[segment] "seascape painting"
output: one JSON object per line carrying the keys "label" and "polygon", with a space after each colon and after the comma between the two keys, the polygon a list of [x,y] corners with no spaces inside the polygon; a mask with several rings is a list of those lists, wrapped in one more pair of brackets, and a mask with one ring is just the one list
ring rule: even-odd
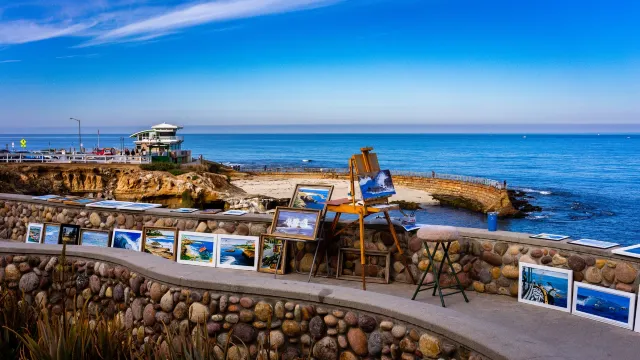
{"label": "seascape painting", "polygon": [[576,282],[574,286],[574,296],[573,313],[576,315],[630,329],[633,329],[634,314],[635,306],[635,294],[602,287],[589,284]]}
{"label": "seascape painting", "polygon": [[134,204],[130,202],[117,201],[113,200],[103,200],[105,201],[100,201],[92,203],[85,205],[88,207],[93,207],[102,208],[115,209],[119,207]]}
{"label": "seascape painting", "polygon": [[176,259],[176,228],[145,227],[143,230],[143,246],[144,252],[172,260]]}
{"label": "seascape painting", "polygon": [[26,235],[25,243],[40,243],[44,227],[44,225],[39,223],[29,223]]}
{"label": "seascape painting", "polygon": [[109,247],[110,243],[110,231],[102,231],[98,230],[82,229],[80,236],[80,244],[84,246]]}
{"label": "seascape painting", "polygon": [[228,268],[246,270],[257,270],[257,265],[256,250],[258,246],[259,238],[257,237],[230,235],[219,235],[218,240],[217,266],[223,268]]}
{"label": "seascape painting", "polygon": [[571,308],[573,272],[567,270],[526,263],[520,263],[519,269],[520,275],[518,290],[518,300],[521,302],[553,309],[569,312]]}
{"label": "seascape painting", "polygon": [[388,197],[396,194],[391,175],[389,170],[382,170],[374,174],[374,173],[358,176],[360,189],[362,194],[362,199],[366,200],[384,197]]}
{"label": "seascape painting", "polygon": [[529,237],[533,238],[547,240],[556,241],[560,241],[569,238],[570,236],[554,234],[542,233],[535,235]]}
{"label": "seascape painting", "polygon": [[114,248],[118,248],[139,251],[141,250],[142,242],[142,231],[134,230],[116,229],[113,231],[111,247]]}
{"label": "seascape painting", "polygon": [[580,245],[584,246],[598,248],[602,249],[606,249],[620,245],[617,243],[615,243],[597,240],[591,239],[579,239],[568,243],[572,244]]}
{"label": "seascape painting", "polygon": [[634,245],[617,249],[612,250],[612,253],[620,255],[632,257],[636,258],[640,258],[640,244],[636,244],[638,245]]}
{"label": "seascape painting", "polygon": [[177,258],[177,262],[186,264],[215,267],[216,265],[216,249],[217,235],[208,233],[203,233],[180,231],[178,238],[178,246],[179,254]]}
{"label": "seascape painting", "polygon": [[285,237],[301,239],[302,240],[315,240],[318,229],[318,224],[320,215],[320,211],[316,210],[285,208],[277,208],[277,210],[274,218],[275,230],[272,230],[271,234]]}
{"label": "seascape painting", "polygon": [[277,270],[277,274],[284,274],[284,270],[286,265],[286,240],[266,235],[262,235],[260,239],[260,253],[258,267],[259,272],[275,273],[279,263],[281,267]]}
{"label": "seascape painting", "polygon": [[43,243],[46,244],[58,244],[58,242],[60,231],[60,224],[45,224],[44,229]]}
{"label": "seascape painting", "polygon": [[118,206],[117,209],[122,210],[142,211],[154,208],[162,207],[162,205],[160,204],[144,203],[133,203],[125,205],[122,206]]}
{"label": "seascape painting", "polygon": [[306,185],[298,184],[296,187],[289,206],[293,208],[305,208],[319,210],[324,210],[326,205],[324,203],[330,200],[333,190],[333,186],[319,185]]}
{"label": "seascape painting", "polygon": [[79,244],[79,240],[80,226],[71,224],[62,224],[60,230],[60,235],[58,243],[60,244],[77,245]]}

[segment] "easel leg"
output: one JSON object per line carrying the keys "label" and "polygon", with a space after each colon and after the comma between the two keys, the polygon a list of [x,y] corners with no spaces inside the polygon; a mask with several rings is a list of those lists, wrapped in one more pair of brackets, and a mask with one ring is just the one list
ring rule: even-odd
{"label": "easel leg", "polygon": [[365,249],[364,242],[365,244],[364,216],[361,214],[359,214],[360,237],[360,249],[361,253],[362,277],[362,282],[363,290],[366,290],[365,269]]}
{"label": "easel leg", "polygon": [[317,267],[314,272],[314,269],[316,265],[316,261],[318,253],[321,243],[322,242],[318,241],[314,254],[314,257],[312,262],[312,266],[309,272],[308,282],[310,282],[312,275],[315,276],[317,271]]}
{"label": "easel leg", "polygon": [[278,257],[278,259],[276,269],[274,274],[274,278],[277,278],[277,273],[280,268],[281,263],[283,259],[282,260],[282,255],[287,245],[288,245],[286,240],[285,239],[283,246],[283,247]]}
{"label": "easel leg", "polygon": [[386,211],[384,212],[385,218],[389,226],[390,232],[394,240],[396,246],[399,253],[402,257],[404,266],[410,277],[413,284],[416,284],[416,281],[411,271],[408,263],[408,259],[404,256],[403,255],[404,252],[401,247],[399,243],[395,229],[388,212]]}

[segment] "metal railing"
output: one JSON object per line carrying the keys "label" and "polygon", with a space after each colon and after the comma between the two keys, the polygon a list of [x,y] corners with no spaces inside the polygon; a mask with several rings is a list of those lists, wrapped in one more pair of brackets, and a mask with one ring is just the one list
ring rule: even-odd
{"label": "metal railing", "polygon": [[[507,183],[495,180],[477,177],[461,175],[445,174],[433,172],[398,171],[392,171],[392,175],[425,178],[433,178],[463,182],[493,187],[497,189],[505,189]],[[245,167],[243,166],[239,168],[240,171],[261,174],[286,173],[317,173],[340,174],[348,174],[348,168],[333,168],[311,167]]]}
{"label": "metal railing", "polygon": [[32,153],[5,153],[0,155],[0,163],[25,163],[29,162],[42,163],[90,163],[113,164],[146,164],[151,163],[151,156],[105,155],[83,154],[54,154]]}

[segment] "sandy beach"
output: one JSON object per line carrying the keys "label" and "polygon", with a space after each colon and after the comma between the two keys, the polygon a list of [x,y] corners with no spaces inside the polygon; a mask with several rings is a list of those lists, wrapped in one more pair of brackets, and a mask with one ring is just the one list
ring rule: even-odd
{"label": "sandy beach", "polygon": [[[346,198],[349,191],[349,182],[346,180],[290,178],[286,179],[278,178],[265,177],[237,180],[232,181],[232,184],[241,188],[249,194],[269,196],[275,198],[290,198],[297,184],[317,184],[334,185],[334,190],[331,199]],[[423,191],[397,186],[396,189],[397,194],[390,198],[391,201],[407,201],[419,203],[427,205],[437,205],[438,201],[433,199],[429,193]],[[359,197],[359,188],[356,191]]]}

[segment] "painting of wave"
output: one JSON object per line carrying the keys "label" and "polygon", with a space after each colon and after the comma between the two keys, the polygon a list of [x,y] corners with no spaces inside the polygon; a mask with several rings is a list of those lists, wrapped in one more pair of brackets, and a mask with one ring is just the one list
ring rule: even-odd
{"label": "painting of wave", "polygon": [[521,263],[520,266],[521,277],[519,287],[519,301],[531,304],[569,312],[570,308],[572,275],[570,271],[563,269],[552,268],[526,263]]}
{"label": "painting of wave", "polygon": [[218,258],[217,262],[218,267],[222,267],[247,270],[256,270],[257,264],[255,253],[257,245],[258,239],[257,237],[236,236],[222,235],[218,238],[219,245]]}
{"label": "painting of wave", "polygon": [[311,211],[299,209],[278,209],[276,216],[276,228],[273,234],[277,234],[304,239],[314,240],[317,232],[317,228],[319,215],[319,211]]}
{"label": "painting of wave", "polygon": [[105,231],[85,230],[83,228],[81,235],[81,245],[86,246],[109,247],[109,239],[110,235],[109,231]]}
{"label": "painting of wave", "polygon": [[34,223],[30,223],[28,227],[26,239],[25,243],[40,243],[43,230],[43,224]]}
{"label": "painting of wave", "polygon": [[329,200],[332,189],[330,186],[304,186],[298,185],[291,202],[291,207],[296,208],[305,208],[319,210],[324,210],[325,206],[325,202]]}
{"label": "painting of wave", "polygon": [[581,316],[589,317],[596,320],[632,329],[632,325],[635,302],[635,294],[628,293],[607,288],[599,287],[583,283],[575,283],[575,296],[574,313]]}
{"label": "painting of wave", "polygon": [[44,239],[43,243],[46,244],[58,244],[58,240],[60,231],[60,225],[58,224],[45,224],[44,234]]}
{"label": "painting of wave", "polygon": [[112,242],[112,247],[137,251],[141,251],[142,239],[142,231],[121,229],[117,229],[113,231]]}
{"label": "painting of wave", "polygon": [[392,181],[391,175],[389,170],[382,170],[372,176],[371,174],[367,175],[359,175],[359,186],[362,194],[363,200],[373,199],[383,197],[387,197],[396,194],[395,188]]}
{"label": "painting of wave", "polygon": [[148,253],[168,259],[174,260],[176,255],[176,229],[172,228],[156,228],[150,227],[144,229],[144,235],[143,244],[144,252]]}
{"label": "painting of wave", "polygon": [[179,234],[179,251],[178,262],[195,265],[211,266],[214,267],[215,263],[216,235],[210,234],[191,232],[187,232],[181,231]]}

